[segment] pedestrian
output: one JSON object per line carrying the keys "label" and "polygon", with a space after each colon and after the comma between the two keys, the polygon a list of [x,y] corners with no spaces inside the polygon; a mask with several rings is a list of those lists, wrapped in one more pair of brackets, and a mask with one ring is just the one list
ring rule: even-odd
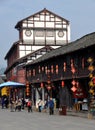
{"label": "pedestrian", "polygon": [[4,102],[6,108],[8,108],[8,102],[9,104],[8,100],[8,99],[9,98],[5,97]]}
{"label": "pedestrian", "polygon": [[4,97],[1,98],[2,110],[4,107]]}
{"label": "pedestrian", "polygon": [[29,99],[27,98],[25,98],[25,105],[27,108],[27,104]]}
{"label": "pedestrian", "polygon": [[25,103],[25,102],[24,98],[21,99],[22,103],[22,109],[24,109]]}
{"label": "pedestrian", "polygon": [[11,112],[13,112],[14,106],[14,101],[12,97],[10,100],[10,106]]}
{"label": "pedestrian", "polygon": [[28,111],[28,112],[32,112],[32,102],[30,98],[27,103]]}
{"label": "pedestrian", "polygon": [[15,106],[15,112],[18,108],[18,99],[17,98],[14,104]]}
{"label": "pedestrian", "polygon": [[21,99],[18,99],[18,111],[21,111],[21,107],[22,103]]}
{"label": "pedestrian", "polygon": [[38,104],[38,111],[41,112],[42,108],[42,101],[43,100],[39,99]]}
{"label": "pedestrian", "polygon": [[49,114],[52,115],[54,114],[54,102],[52,98],[51,97],[48,103],[49,107]]}
{"label": "pedestrian", "polygon": [[47,109],[48,105],[48,101],[47,98],[44,102],[44,109]]}

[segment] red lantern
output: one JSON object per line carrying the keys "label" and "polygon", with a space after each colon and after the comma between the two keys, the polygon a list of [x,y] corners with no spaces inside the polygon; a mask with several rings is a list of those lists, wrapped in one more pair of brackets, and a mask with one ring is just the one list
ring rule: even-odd
{"label": "red lantern", "polygon": [[72,82],[73,87],[74,86],[75,86],[76,83],[74,79]]}
{"label": "red lantern", "polygon": [[61,82],[62,87],[64,87],[64,81]]}
{"label": "red lantern", "polygon": [[43,88],[43,83],[41,83],[41,88]]}
{"label": "red lantern", "polygon": [[26,95],[29,96],[30,94],[28,91]]}
{"label": "red lantern", "polygon": [[71,70],[74,75],[75,72],[75,68],[73,66]]}
{"label": "red lantern", "polygon": [[77,90],[75,86],[74,86],[70,89],[74,92]]}
{"label": "red lantern", "polygon": [[52,82],[49,80],[46,82],[49,84]]}
{"label": "red lantern", "polygon": [[64,62],[64,66],[63,69],[65,73],[66,70],[66,62]]}
{"label": "red lantern", "polygon": [[51,86],[48,86],[47,89],[50,90],[51,90]]}

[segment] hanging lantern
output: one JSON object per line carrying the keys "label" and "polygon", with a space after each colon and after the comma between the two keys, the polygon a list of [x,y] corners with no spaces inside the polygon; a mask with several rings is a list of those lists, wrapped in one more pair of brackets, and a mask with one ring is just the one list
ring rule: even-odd
{"label": "hanging lantern", "polygon": [[29,96],[30,94],[31,93],[27,92],[26,96]]}
{"label": "hanging lantern", "polygon": [[74,86],[75,86],[76,83],[74,79],[72,82],[73,87]]}
{"label": "hanging lantern", "polygon": [[48,86],[47,89],[50,90],[51,90],[51,86]]}
{"label": "hanging lantern", "polygon": [[93,74],[91,72],[89,75],[89,78],[93,78]]}
{"label": "hanging lantern", "polygon": [[76,68],[72,67],[71,71],[74,75],[75,71],[75,69]]}
{"label": "hanging lantern", "polygon": [[28,87],[26,90],[26,95],[29,96],[30,95],[30,91]]}
{"label": "hanging lantern", "polygon": [[42,82],[41,84],[41,88],[43,88],[44,87]]}
{"label": "hanging lantern", "polygon": [[65,84],[63,80],[61,83],[62,88],[63,87],[64,87]]}
{"label": "hanging lantern", "polygon": [[29,92],[29,87],[28,88],[27,86],[26,91]]}
{"label": "hanging lantern", "polygon": [[93,81],[89,81],[89,86],[92,87],[94,86]]}
{"label": "hanging lantern", "polygon": [[72,62],[71,64],[71,68],[75,67],[74,66]]}
{"label": "hanging lantern", "polygon": [[93,94],[95,92],[93,91],[95,90],[91,89],[90,88],[89,93]]}
{"label": "hanging lantern", "polygon": [[89,71],[94,71],[94,66],[92,65],[91,64],[88,68]]}
{"label": "hanging lantern", "polygon": [[26,87],[29,87],[29,82],[27,82],[26,85]]}
{"label": "hanging lantern", "polygon": [[74,93],[77,89],[74,85],[71,89]]}
{"label": "hanging lantern", "polygon": [[63,69],[65,73],[66,71],[66,62],[64,62],[64,64]]}
{"label": "hanging lantern", "polygon": [[56,66],[56,74],[58,74],[58,70],[59,66],[57,64]]}
{"label": "hanging lantern", "polygon": [[93,62],[93,58],[89,57],[87,61],[89,62],[87,63],[89,63]]}
{"label": "hanging lantern", "polygon": [[46,82],[49,84],[52,82],[49,80]]}
{"label": "hanging lantern", "polygon": [[54,71],[54,66],[52,64],[51,68],[51,72],[53,75]]}
{"label": "hanging lantern", "polygon": [[44,67],[42,65],[42,71],[44,71]]}

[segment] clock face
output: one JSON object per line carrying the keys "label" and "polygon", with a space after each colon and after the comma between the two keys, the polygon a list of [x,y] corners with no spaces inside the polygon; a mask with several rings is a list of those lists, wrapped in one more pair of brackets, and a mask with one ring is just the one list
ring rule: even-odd
{"label": "clock face", "polygon": [[63,31],[59,31],[58,34],[59,37],[63,37],[64,36],[64,32]]}
{"label": "clock face", "polygon": [[28,29],[25,31],[25,35],[29,37],[29,35],[30,37],[32,33],[30,29]]}

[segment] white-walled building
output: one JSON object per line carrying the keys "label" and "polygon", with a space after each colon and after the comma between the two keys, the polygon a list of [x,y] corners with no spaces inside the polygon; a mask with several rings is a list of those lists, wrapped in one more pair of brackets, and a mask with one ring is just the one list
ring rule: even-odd
{"label": "white-walled building", "polygon": [[20,39],[19,45],[20,43],[19,50],[19,58],[20,58],[32,52],[38,50],[36,49],[41,49],[43,47],[48,45],[54,48],[56,48],[63,45],[68,44],[70,41],[70,25],[69,21],[57,15],[46,9],[41,10],[41,11],[34,14],[20,21],[16,24],[15,28],[18,29],[19,33],[19,41]]}

